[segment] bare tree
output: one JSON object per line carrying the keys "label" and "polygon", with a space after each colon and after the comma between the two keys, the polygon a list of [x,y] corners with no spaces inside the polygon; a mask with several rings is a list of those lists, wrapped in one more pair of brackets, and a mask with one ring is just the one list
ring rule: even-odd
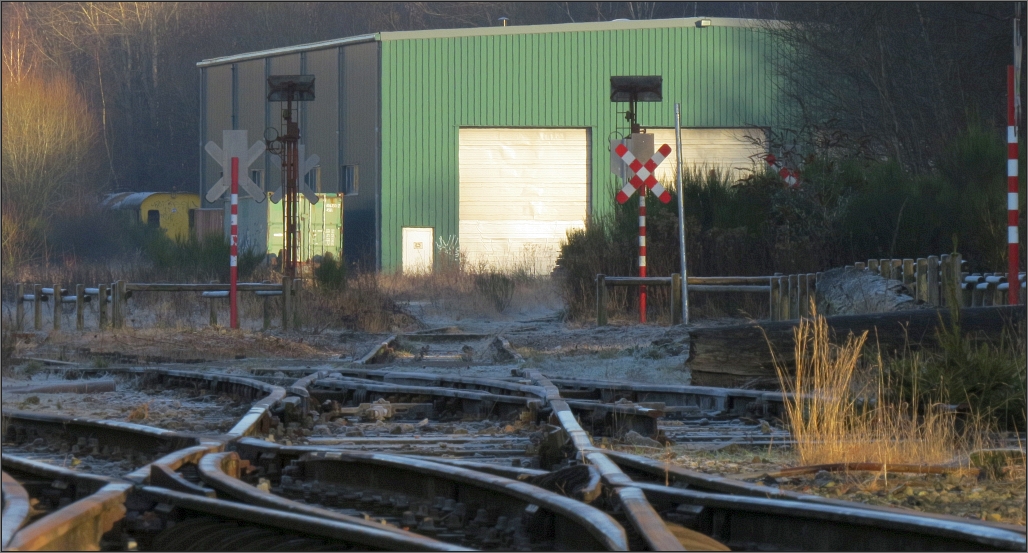
{"label": "bare tree", "polygon": [[43,254],[49,225],[76,188],[86,185],[89,179],[81,177],[83,172],[88,172],[90,151],[95,135],[95,124],[85,102],[68,76],[57,75],[46,78],[31,73],[17,80],[8,78],[5,70],[2,110],[2,163],[0,180],[2,215],[2,245],[4,262],[15,266],[20,262]]}

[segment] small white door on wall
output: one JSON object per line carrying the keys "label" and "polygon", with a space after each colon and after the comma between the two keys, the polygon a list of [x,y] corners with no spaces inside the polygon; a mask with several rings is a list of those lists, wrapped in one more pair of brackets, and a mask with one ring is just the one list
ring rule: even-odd
{"label": "small white door on wall", "polygon": [[431,272],[433,267],[433,255],[434,229],[430,227],[426,228],[420,227],[402,227],[402,269],[405,274]]}

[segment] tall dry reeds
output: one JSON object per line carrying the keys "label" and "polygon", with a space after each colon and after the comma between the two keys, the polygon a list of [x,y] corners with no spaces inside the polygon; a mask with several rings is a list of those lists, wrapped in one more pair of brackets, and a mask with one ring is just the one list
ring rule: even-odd
{"label": "tall dry reeds", "polygon": [[861,368],[861,351],[867,339],[867,333],[848,336],[840,346],[831,342],[825,318],[815,313],[810,319],[802,319],[794,331],[795,345],[795,372],[776,362],[777,375],[785,396],[786,416],[796,443],[795,450],[802,465],[836,463],[931,464],[949,463],[964,456],[973,444],[969,441],[980,435],[973,424],[958,431],[956,414],[930,398],[914,395],[923,401],[902,401],[891,390],[893,383],[884,376],[881,360]]}

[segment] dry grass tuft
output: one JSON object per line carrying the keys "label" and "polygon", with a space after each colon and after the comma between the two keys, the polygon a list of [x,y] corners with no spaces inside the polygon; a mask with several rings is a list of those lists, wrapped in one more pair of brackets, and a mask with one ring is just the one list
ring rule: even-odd
{"label": "dry grass tuft", "polygon": [[149,415],[150,407],[149,403],[145,403],[136,407],[128,414],[127,419],[130,422],[137,423],[149,419]]}
{"label": "dry grass tuft", "polygon": [[842,345],[831,344],[827,322],[815,312],[812,318],[802,320],[794,331],[796,364],[794,374],[775,362],[781,388],[791,395],[786,397],[786,413],[796,444],[796,450],[800,463],[806,465],[847,462],[894,464],[946,464],[965,456],[970,447],[971,436],[980,436],[981,425],[973,421],[958,432],[956,414],[933,402],[927,402],[928,408],[921,407],[919,401],[905,402],[893,399],[889,392],[890,384],[883,375],[881,358],[870,370],[875,372],[859,386],[854,378],[861,360],[861,352],[868,335],[848,336]]}

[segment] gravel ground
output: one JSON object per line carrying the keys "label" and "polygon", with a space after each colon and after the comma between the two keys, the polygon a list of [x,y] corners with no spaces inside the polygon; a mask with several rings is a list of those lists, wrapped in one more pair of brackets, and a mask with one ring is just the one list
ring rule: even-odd
{"label": "gravel ground", "polygon": [[[222,433],[228,431],[250,408],[250,402],[236,401],[227,395],[213,394],[206,390],[194,390],[174,389],[165,390],[141,388],[136,378],[119,378],[116,391],[85,394],[63,393],[25,393],[4,391],[1,404],[6,409],[131,422],[169,430],[203,433]],[[4,383],[15,382],[19,380],[5,378]]]}
{"label": "gravel ground", "polygon": [[[463,333],[503,335],[526,360],[522,363],[494,363],[476,356],[466,366],[422,366],[406,358],[401,370],[466,376],[509,377],[512,367],[534,368],[549,376],[676,384],[689,384],[687,328],[623,323],[597,328],[586,322],[573,326],[559,321],[556,302],[514,309],[501,316],[467,314],[452,316],[412,304],[406,307],[419,320],[421,329],[457,326]],[[232,331],[223,329],[127,329],[119,332],[19,332],[13,357],[59,359],[91,366],[119,363],[115,353],[128,358],[123,363],[191,361],[176,368],[238,373],[279,368],[328,369],[348,367],[391,335],[345,331],[283,332]],[[1000,478],[979,480],[959,475],[877,475],[863,472],[810,475],[779,479],[775,484],[783,488],[861,502],[1024,525],[1026,508],[1024,464],[1013,466]],[[70,394],[35,394],[37,403],[17,394],[3,394],[4,407],[121,420],[184,431],[219,432],[229,428],[249,407],[226,398],[191,396],[178,392],[150,394],[135,390],[120,391],[83,397]],[[671,462],[703,472],[762,482],[761,474],[797,465],[788,449],[731,445],[711,452],[673,448]],[[412,421],[385,421],[380,424],[356,421],[338,422],[318,421],[307,428],[278,428],[274,438],[281,443],[316,443],[319,439],[429,436]],[[492,432],[489,438],[504,436],[506,423],[458,421],[447,425],[431,422],[441,436]],[[741,319],[699,321],[694,327],[741,323]],[[662,458],[664,450],[633,448],[632,452]],[[511,442],[516,444],[532,431],[515,428]],[[11,362],[4,366],[4,383],[11,377]],[[399,368],[385,364],[367,367],[377,369]],[[40,369],[39,362],[21,364]]]}

